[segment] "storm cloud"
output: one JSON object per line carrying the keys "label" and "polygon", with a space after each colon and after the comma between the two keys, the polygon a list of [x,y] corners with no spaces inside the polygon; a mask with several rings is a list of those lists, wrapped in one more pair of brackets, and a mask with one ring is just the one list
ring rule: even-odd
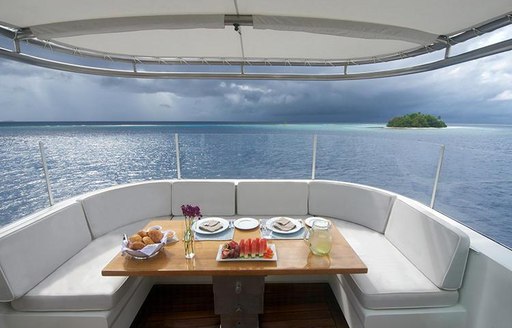
{"label": "storm cloud", "polygon": [[[384,122],[395,116],[417,111],[440,116],[448,122],[465,123],[512,123],[512,54],[510,52],[431,72],[407,76],[360,81],[315,82],[219,80],[157,80],[101,77],[61,72],[31,66],[3,59],[0,60],[0,121],[233,121],[276,122]],[[506,39],[512,37],[512,27],[497,33],[497,38]],[[495,37],[475,41],[473,45],[482,45],[495,41]],[[396,63],[391,63],[386,66],[392,68]]]}

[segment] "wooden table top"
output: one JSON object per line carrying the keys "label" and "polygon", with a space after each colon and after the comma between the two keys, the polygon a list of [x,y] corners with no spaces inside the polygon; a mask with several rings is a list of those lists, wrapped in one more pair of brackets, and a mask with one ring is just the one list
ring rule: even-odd
{"label": "wooden table top", "polygon": [[[333,246],[329,256],[317,256],[312,254],[303,240],[269,240],[269,244],[276,244],[277,261],[249,261],[221,262],[215,261],[219,246],[228,241],[195,241],[195,258],[190,260],[184,258],[184,246],[182,241],[184,226],[184,221],[173,219],[175,220],[156,220],[149,223],[146,228],[155,225],[161,225],[164,231],[170,229],[175,231],[180,240],[176,243],[166,245],[155,257],[145,260],[137,260],[128,256],[116,255],[105,267],[102,271],[102,276],[165,276],[192,275],[249,276],[272,275],[344,274],[357,273],[367,273],[366,266],[335,227],[332,228]],[[243,239],[260,237],[259,229],[244,231],[236,229],[233,240],[237,241]]]}

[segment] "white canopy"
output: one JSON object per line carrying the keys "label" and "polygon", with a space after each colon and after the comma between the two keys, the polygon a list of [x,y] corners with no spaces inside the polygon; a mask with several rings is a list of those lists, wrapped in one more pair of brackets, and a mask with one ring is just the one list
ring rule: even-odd
{"label": "white canopy", "polygon": [[386,1],[376,0],[252,0],[155,0],[151,1],[129,0],[89,0],[85,1],[67,0],[0,0],[0,23],[14,33],[16,39],[53,45],[55,49],[100,57],[132,59],[138,61],[202,63],[225,63],[291,65],[342,65],[399,59],[446,47],[451,38],[468,31],[475,31],[489,23],[508,19],[512,10],[512,0],[489,0],[484,2],[476,0],[390,0]]}

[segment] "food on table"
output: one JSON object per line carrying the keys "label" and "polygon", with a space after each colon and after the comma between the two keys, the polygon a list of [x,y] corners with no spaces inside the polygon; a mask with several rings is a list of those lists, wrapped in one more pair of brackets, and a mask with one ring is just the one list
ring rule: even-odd
{"label": "food on table", "polygon": [[251,257],[253,257],[253,258],[259,255],[259,238],[256,238],[256,239],[252,241],[251,246]]}
{"label": "food on table", "polygon": [[163,237],[163,233],[159,230],[151,230],[149,231],[148,232],[148,237],[155,243],[156,243],[160,242]]}
{"label": "food on table", "polygon": [[243,239],[238,243],[235,241],[231,241],[223,245],[221,255],[222,259],[233,258],[249,258],[262,257],[268,259],[273,258],[274,254],[271,248],[268,247],[267,240],[258,238],[252,239],[250,238],[245,240]]}
{"label": "food on table", "polygon": [[240,246],[237,242],[233,241],[227,242],[229,243],[224,244],[222,251],[222,258],[236,258],[240,257]]}
{"label": "food on table", "polygon": [[129,237],[129,241],[133,243],[133,242],[142,241],[142,237],[138,234],[135,234]]}
{"label": "food on table", "polygon": [[251,239],[247,239],[246,242],[245,248],[246,252],[245,250],[245,256],[243,257],[247,258],[251,256],[252,248],[252,241]]}
{"label": "food on table", "polygon": [[128,247],[132,249],[133,250],[139,250],[145,247],[147,245],[145,244],[141,241],[135,241],[137,242],[129,243]]}
{"label": "food on table", "polygon": [[142,240],[144,244],[149,245],[154,243],[152,239],[150,237],[146,236],[147,237],[143,237]]}
{"label": "food on table", "polygon": [[259,251],[258,255],[261,257],[262,257],[264,253],[267,249],[267,240],[265,239],[260,239],[259,242]]}
{"label": "food on table", "polygon": [[273,258],[274,254],[273,250],[269,247],[270,248],[267,248],[263,255],[263,258],[269,259]]}
{"label": "food on table", "polygon": [[240,257],[245,257],[246,255],[246,241],[243,239],[241,239],[239,243],[240,249]]}
{"label": "food on table", "polygon": [[[133,250],[139,250],[145,247],[145,246],[161,242],[164,235],[160,230],[152,229],[148,231],[141,230],[135,234],[134,234],[128,238],[128,243],[127,247]],[[174,234],[173,232],[172,234],[168,234],[168,237],[172,238]]]}

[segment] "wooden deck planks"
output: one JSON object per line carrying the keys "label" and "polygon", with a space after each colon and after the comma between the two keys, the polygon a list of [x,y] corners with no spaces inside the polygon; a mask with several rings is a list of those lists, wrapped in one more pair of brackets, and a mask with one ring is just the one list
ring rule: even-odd
{"label": "wooden deck planks", "polygon": [[[324,283],[315,283],[313,284],[265,284],[265,300],[264,313],[259,316],[260,328],[283,328],[287,327],[306,328],[349,328],[328,284]],[[155,285],[151,291],[130,328],[162,328],[195,327],[199,328],[220,327],[220,317],[214,313],[213,296],[213,289],[211,285]]]}

